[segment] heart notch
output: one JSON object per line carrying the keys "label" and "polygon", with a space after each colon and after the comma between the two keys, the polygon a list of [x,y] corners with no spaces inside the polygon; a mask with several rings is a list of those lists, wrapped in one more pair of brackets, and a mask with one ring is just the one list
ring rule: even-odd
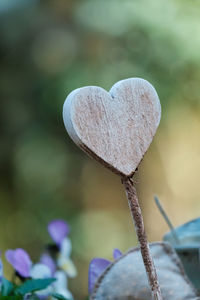
{"label": "heart notch", "polygon": [[64,104],[63,111],[63,117],[65,126],[68,133],[74,142],[84,151],[92,157],[114,172],[124,177],[131,177],[134,173],[151,143],[155,134],[161,118],[161,105],[156,91],[152,85],[146,80],[138,78],[132,78],[119,81],[114,85],[109,92],[100,87],[93,86],[89,86],[77,89],[70,93]]}

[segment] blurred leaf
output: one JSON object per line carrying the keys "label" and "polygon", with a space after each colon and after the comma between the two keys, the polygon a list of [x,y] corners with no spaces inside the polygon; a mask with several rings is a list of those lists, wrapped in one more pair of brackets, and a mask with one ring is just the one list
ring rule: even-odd
{"label": "blurred leaf", "polygon": [[49,286],[52,282],[53,282],[57,279],[51,278],[47,278],[49,279],[39,279],[29,280],[25,282],[25,283],[15,290],[15,293],[18,294],[25,295],[25,294],[40,290],[42,290]]}
{"label": "blurred leaf", "polygon": [[12,292],[14,287],[12,283],[5,278],[3,276],[2,280],[1,295],[3,296],[7,296]]}
{"label": "blurred leaf", "polygon": [[12,300],[10,299],[15,300],[23,300],[23,296],[19,295],[5,296],[0,295],[0,300]]}

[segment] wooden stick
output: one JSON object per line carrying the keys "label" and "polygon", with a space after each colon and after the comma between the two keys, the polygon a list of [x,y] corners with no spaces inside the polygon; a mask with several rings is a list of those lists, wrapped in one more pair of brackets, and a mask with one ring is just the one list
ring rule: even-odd
{"label": "wooden stick", "polygon": [[152,294],[152,299],[157,300],[161,300],[163,299],[161,293],[156,271],[153,260],[151,255],[147,238],[145,231],[143,219],[141,211],[139,204],[135,187],[134,187],[132,179],[127,177],[123,177],[122,180],[122,184],[123,182],[125,188],[129,206],[131,213],[135,226],[135,228],[139,243],[140,244],[141,252],[144,264],[148,278],[149,284],[151,288]]}

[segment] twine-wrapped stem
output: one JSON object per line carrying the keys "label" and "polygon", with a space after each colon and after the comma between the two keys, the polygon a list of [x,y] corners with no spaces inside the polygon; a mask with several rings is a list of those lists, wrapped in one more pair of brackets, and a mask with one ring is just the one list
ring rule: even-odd
{"label": "twine-wrapped stem", "polygon": [[151,255],[150,250],[145,231],[143,219],[137,196],[136,189],[133,184],[132,178],[124,177],[122,179],[125,188],[129,206],[134,223],[136,232],[140,246],[142,256],[144,264],[148,278],[149,284],[151,288],[152,294],[152,299],[157,300],[161,300],[163,299],[161,293],[156,271],[153,260]]}

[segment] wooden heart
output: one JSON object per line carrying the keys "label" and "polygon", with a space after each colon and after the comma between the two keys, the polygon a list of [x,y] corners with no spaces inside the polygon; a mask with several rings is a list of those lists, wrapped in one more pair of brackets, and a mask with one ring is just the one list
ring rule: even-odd
{"label": "wooden heart", "polygon": [[124,176],[131,176],[134,172],[139,164],[153,139],[160,121],[161,113],[161,108],[159,99],[155,89],[150,83],[145,80],[138,78],[130,78],[116,83],[109,92],[99,87],[93,86],[84,87],[73,91],[67,98],[64,104],[63,111],[63,119],[68,133],[73,140],[81,149],[116,173]]}

